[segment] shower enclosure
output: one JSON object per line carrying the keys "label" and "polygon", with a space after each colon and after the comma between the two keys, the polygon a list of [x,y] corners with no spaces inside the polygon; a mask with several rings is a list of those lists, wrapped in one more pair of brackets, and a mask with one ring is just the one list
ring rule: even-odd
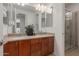
{"label": "shower enclosure", "polygon": [[67,12],[66,12],[65,16],[66,14],[65,19],[65,50],[72,49],[74,49],[78,47],[77,41],[77,37],[76,33],[77,35],[76,28],[76,13],[70,12],[71,11]]}

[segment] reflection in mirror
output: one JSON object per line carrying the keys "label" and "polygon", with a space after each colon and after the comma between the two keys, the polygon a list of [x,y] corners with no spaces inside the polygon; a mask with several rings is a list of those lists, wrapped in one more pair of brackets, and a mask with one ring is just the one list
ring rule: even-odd
{"label": "reflection in mirror", "polygon": [[15,26],[15,30],[17,34],[18,32],[21,33],[25,33],[25,15],[23,14],[16,14]]}
{"label": "reflection in mirror", "polygon": [[7,16],[5,17],[3,17],[3,24],[8,24],[8,11],[6,12]]}
{"label": "reflection in mirror", "polygon": [[45,17],[45,13],[46,12],[42,13],[41,20],[41,26],[44,27],[45,27],[45,19],[46,21]]}
{"label": "reflection in mirror", "polygon": [[52,18],[52,14],[48,14],[47,12],[46,17],[46,27],[52,27],[52,21],[53,23]]}
{"label": "reflection in mirror", "polygon": [[52,18],[53,20],[52,16],[52,12],[51,14],[49,13],[44,13],[46,12],[42,13],[41,20],[41,27],[52,27],[52,22],[53,24]]}
{"label": "reflection in mirror", "polygon": [[[34,4],[29,3],[31,4],[27,4],[21,5],[23,4],[18,5],[17,3],[5,3],[7,4],[3,3],[3,4],[7,10],[6,14],[7,12],[7,17],[3,17],[4,31],[4,33],[10,34],[21,33],[25,33],[25,26],[27,26],[33,24],[34,25],[34,29],[35,33],[40,32],[42,27],[51,27],[52,25],[52,16],[51,18],[52,14],[49,14],[52,12],[49,12],[53,10],[50,8],[50,7],[46,9],[42,9],[39,7],[38,8],[39,9],[41,9],[40,11],[35,9],[38,7],[34,7],[36,5],[37,6],[37,4],[32,3]],[[43,6],[45,7],[49,4],[44,4]],[[40,2],[40,6],[42,7],[42,5]],[[47,12],[42,12],[45,11]]]}

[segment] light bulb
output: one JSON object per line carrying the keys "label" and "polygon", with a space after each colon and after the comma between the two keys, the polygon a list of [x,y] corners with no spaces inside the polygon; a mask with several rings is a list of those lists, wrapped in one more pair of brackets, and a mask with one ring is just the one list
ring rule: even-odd
{"label": "light bulb", "polygon": [[48,6],[37,4],[36,6],[35,4],[35,9],[42,12],[43,13],[44,12],[48,13],[52,13],[52,8]]}
{"label": "light bulb", "polygon": [[16,3],[19,5],[20,5],[20,3]]}
{"label": "light bulb", "polygon": [[21,5],[24,6],[26,4],[22,3]]}

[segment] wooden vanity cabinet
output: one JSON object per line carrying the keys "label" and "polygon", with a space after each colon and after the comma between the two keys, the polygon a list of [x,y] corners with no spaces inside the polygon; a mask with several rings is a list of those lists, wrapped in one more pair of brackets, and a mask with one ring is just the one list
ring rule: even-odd
{"label": "wooden vanity cabinet", "polygon": [[39,38],[35,39],[32,39],[31,42],[31,56],[41,56],[41,52],[42,54],[41,50],[42,46],[41,48],[41,39]]}
{"label": "wooden vanity cabinet", "polygon": [[48,55],[49,51],[49,37],[45,37],[47,38],[42,38],[42,55],[45,56],[43,55]]}
{"label": "wooden vanity cabinet", "polygon": [[18,54],[20,56],[30,56],[31,55],[30,52],[30,46],[31,48],[30,44],[30,40],[21,40],[20,42],[19,40],[18,51],[19,51]]}
{"label": "wooden vanity cabinet", "polygon": [[30,52],[30,40],[21,40],[19,41],[15,41],[9,42],[4,45],[4,56],[30,56],[31,55]]}
{"label": "wooden vanity cabinet", "polygon": [[25,39],[17,41],[12,41],[8,42],[5,44],[4,45],[4,56],[43,56],[48,55],[54,52],[54,37],[41,37],[41,38],[27,39]]}
{"label": "wooden vanity cabinet", "polygon": [[50,55],[53,51],[54,53],[54,37],[49,37],[49,53]]}
{"label": "wooden vanity cabinet", "polygon": [[18,42],[16,41],[11,41],[13,42],[9,42],[4,45],[4,49],[3,54],[5,56],[18,56],[18,47],[17,49],[18,45]]}

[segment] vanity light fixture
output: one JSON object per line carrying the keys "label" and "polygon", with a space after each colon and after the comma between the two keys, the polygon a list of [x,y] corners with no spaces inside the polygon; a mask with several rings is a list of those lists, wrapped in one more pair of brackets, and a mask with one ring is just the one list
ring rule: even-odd
{"label": "vanity light fixture", "polygon": [[52,8],[49,6],[48,6],[41,4],[35,4],[34,6],[36,10],[42,12],[42,13],[45,12],[51,14],[52,12]]}
{"label": "vanity light fixture", "polygon": [[35,8],[35,10],[39,11],[43,13],[44,12],[51,14],[52,12],[52,7],[48,5],[40,4],[41,3],[37,4],[32,4],[34,5],[29,4],[25,3],[27,4],[23,3],[18,3],[16,4],[22,6],[29,5]]}
{"label": "vanity light fixture", "polygon": [[17,5],[25,6],[27,4],[23,3],[17,3]]}

